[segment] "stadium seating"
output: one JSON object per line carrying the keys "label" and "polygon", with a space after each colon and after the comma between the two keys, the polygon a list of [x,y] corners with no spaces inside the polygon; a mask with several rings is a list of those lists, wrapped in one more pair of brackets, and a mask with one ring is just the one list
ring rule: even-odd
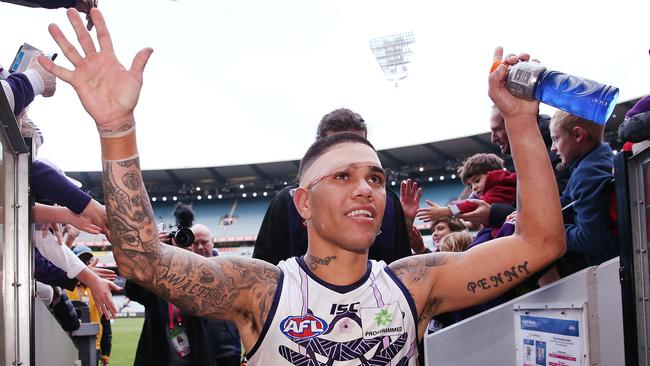
{"label": "stadium seating", "polygon": [[[209,200],[193,201],[191,205],[195,215],[195,222],[203,224],[209,227],[217,242],[233,242],[254,241],[266,211],[271,201],[271,197],[249,197],[245,198],[219,200],[215,199]],[[420,204],[421,208],[427,205],[424,200],[428,199],[438,204],[443,205],[457,198],[463,189],[462,184],[457,180],[450,181],[425,183],[423,187],[423,194]],[[159,230],[171,231],[175,226],[175,219],[173,213],[177,202],[158,202],[152,203],[156,220]],[[82,233],[77,241],[86,244],[99,243],[103,241],[103,235],[93,235]],[[399,186],[389,187],[399,196]],[[417,220],[416,224],[419,228],[423,223]]]}

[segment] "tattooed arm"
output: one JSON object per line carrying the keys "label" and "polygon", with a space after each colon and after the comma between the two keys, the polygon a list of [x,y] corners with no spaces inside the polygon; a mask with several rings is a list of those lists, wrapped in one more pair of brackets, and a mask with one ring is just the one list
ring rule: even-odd
{"label": "tattooed arm", "polygon": [[[497,239],[474,247],[464,253],[438,253],[406,258],[390,265],[393,270],[410,291],[416,303],[419,316],[418,324],[419,334],[423,334],[429,319],[434,315],[483,303],[502,294],[563,254],[566,249],[558,192],[550,162],[536,123],[538,104],[513,97],[504,87],[507,65],[518,62],[519,58],[512,56],[490,75],[489,95],[503,115],[517,174],[518,218],[514,235]],[[495,54],[495,61],[501,61],[502,49],[498,48]],[[528,55],[521,55],[521,59],[527,59]]]}
{"label": "tattooed arm", "polygon": [[53,64],[51,60],[43,57],[39,59],[44,68],[73,86],[86,110],[94,119],[101,138],[104,190],[112,248],[118,267],[123,275],[183,308],[200,316],[232,320],[237,324],[246,347],[250,349],[257,339],[267,315],[279,277],[279,271],[276,267],[257,260],[238,258],[217,258],[210,260],[183,249],[166,245],[159,242],[153,211],[143,183],[138,157],[133,112],[138,100],[142,82],[143,71],[152,50],[144,49],[137,54],[129,71],[121,65],[114,54],[111,39],[100,11],[94,8],[90,14],[96,26],[100,50],[97,51],[76,10],[69,10],[67,14],[86,57],[81,57],[75,47],[71,45],[56,25],[51,25],[49,31],[75,69],[71,71]]}
{"label": "tattooed arm", "polygon": [[204,317],[233,320],[239,327],[249,348],[258,337],[272,301],[280,273],[276,267],[261,261],[245,258],[215,258],[210,260],[186,250],[160,243],[158,237],[152,209],[142,181],[138,158],[128,160],[112,161],[104,160],[104,190],[114,255],[121,273],[160,296],[168,299],[185,310]]}

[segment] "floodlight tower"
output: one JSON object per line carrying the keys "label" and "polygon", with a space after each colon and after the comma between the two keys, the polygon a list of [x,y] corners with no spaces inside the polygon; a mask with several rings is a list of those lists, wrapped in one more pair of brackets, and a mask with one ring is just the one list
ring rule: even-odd
{"label": "floodlight tower", "polygon": [[412,46],[415,41],[413,32],[405,32],[372,39],[369,41],[370,47],[374,54],[386,78],[390,81],[395,82],[395,86],[398,87],[398,82],[408,76],[408,72],[407,65],[411,62]]}

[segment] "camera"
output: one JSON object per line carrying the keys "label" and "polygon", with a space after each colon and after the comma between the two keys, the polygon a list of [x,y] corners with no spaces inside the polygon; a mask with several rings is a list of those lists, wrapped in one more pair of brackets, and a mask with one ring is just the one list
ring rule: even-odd
{"label": "camera", "polygon": [[176,230],[170,232],[169,238],[173,240],[177,246],[184,248],[191,246],[195,240],[195,237],[190,228],[193,224],[194,220],[194,213],[190,206],[179,202],[176,206],[174,212],[174,216],[176,220]]}
{"label": "camera", "polygon": [[191,246],[195,240],[195,236],[190,228],[177,226],[177,230],[171,231],[169,234],[169,238],[174,240],[175,244],[180,247],[185,248]]}

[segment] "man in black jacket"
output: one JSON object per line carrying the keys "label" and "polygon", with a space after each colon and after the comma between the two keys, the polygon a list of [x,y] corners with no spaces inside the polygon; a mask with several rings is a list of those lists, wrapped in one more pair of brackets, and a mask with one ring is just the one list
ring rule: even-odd
{"label": "man in black jacket", "polygon": [[141,304],[145,307],[145,317],[135,357],[134,366],[162,365],[169,366],[200,366],[205,365],[216,366],[212,359],[207,335],[205,329],[205,319],[193,316],[131,281],[127,281],[125,288],[125,293],[128,298]]}
{"label": "man in black jacket", "polygon": [[[145,317],[135,357],[134,366],[160,365],[165,366],[217,366],[213,353],[210,340],[206,330],[207,320],[203,318],[194,316],[182,310],[173,304],[159,297],[132,281],[127,281],[125,288],[125,294],[129,299],[137,302],[145,307]],[[204,249],[204,245],[194,243],[191,249],[197,253]],[[211,244],[209,249],[211,257],[212,251]],[[204,238],[201,233],[198,238]]]}
{"label": "man in black jacket", "polygon": [[[257,236],[253,257],[274,264],[291,257],[305,255],[307,248],[307,229],[293,202],[292,191],[296,187],[292,185],[285,188],[274,197],[268,208]],[[411,249],[409,245],[409,235],[403,209],[399,199],[394,193],[386,189],[386,208],[380,231],[373,245],[369,250],[369,259],[382,260],[388,264],[398,259],[411,255]],[[343,132],[353,133],[367,138],[367,128],[364,120],[360,115],[346,108],[339,108],[325,115],[318,124],[316,140]]]}

